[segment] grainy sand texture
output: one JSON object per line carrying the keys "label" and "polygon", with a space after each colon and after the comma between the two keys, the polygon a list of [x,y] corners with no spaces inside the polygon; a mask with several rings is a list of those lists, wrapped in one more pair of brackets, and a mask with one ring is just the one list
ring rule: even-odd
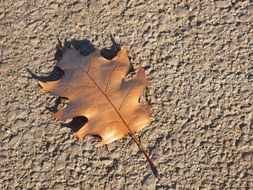
{"label": "grainy sand texture", "polygon": [[[201,0],[179,1],[174,0],[140,1],[124,0],[120,1],[94,0],[80,1],[0,0],[0,163],[0,189],[51,190],[104,190],[143,190],[192,189],[248,189],[253,190],[253,1],[230,0],[226,1]],[[54,66],[54,56],[57,39],[89,39],[97,48],[110,47],[110,33],[119,42],[128,48],[131,62],[135,68],[140,64],[144,67],[149,80],[149,86],[145,95],[152,104],[152,123],[139,133],[141,140],[157,165],[161,178],[159,182],[154,177],[144,157],[130,137],[125,138],[108,145],[108,149],[97,146],[99,140],[93,137],[88,137],[81,141],[72,136],[69,128],[62,127],[62,122],[53,118],[47,108],[57,104],[57,98],[45,93],[30,76],[26,69],[28,68],[37,74],[45,75],[51,72]]]}

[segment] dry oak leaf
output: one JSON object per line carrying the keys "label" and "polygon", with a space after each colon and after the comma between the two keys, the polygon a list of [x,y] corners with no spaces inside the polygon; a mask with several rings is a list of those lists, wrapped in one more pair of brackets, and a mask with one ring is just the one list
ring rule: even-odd
{"label": "dry oak leaf", "polygon": [[69,101],[68,105],[53,114],[57,119],[62,120],[70,119],[79,116],[85,116],[89,121],[74,134],[81,140],[88,135],[97,135],[101,137],[101,144],[108,144],[129,134],[143,153],[148,161],[155,176],[158,178],[158,172],[152,160],[135,135],[138,132],[146,126],[150,124],[150,106],[148,103],[144,104],[139,104],[139,99],[148,83],[145,74],[144,69],[140,66],[134,77],[128,80],[125,79],[131,66],[125,47],[121,47],[121,49],[113,59],[109,60],[103,57],[98,49],[85,56],[80,54],[75,48],[65,45],[61,49],[63,53],[62,57],[55,65],[63,70],[64,74],[62,78],[56,81],[49,81],[45,82],[39,81],[39,83],[43,89],[53,95],[67,98]]}
{"label": "dry oak leaf", "polygon": [[57,119],[62,120],[73,118],[79,116],[83,116],[87,117],[88,121],[82,128],[75,133],[78,138],[82,139],[87,135],[99,135],[102,139],[101,144],[107,144],[119,139],[129,133],[134,133],[139,131],[150,123],[150,107],[148,104],[142,105],[139,103],[139,99],[147,85],[144,69],[140,67],[134,77],[128,81],[124,79],[130,68],[130,64],[126,50],[123,46],[116,56],[112,60],[108,60],[100,55],[100,51],[97,49],[88,55],[86,56],[81,55],[75,48],[69,48],[64,45],[63,52],[63,57],[55,65],[64,71],[64,75],[60,80],[51,82],[39,82],[43,89],[53,95],[68,98],[69,104],[64,108],[53,114]]}

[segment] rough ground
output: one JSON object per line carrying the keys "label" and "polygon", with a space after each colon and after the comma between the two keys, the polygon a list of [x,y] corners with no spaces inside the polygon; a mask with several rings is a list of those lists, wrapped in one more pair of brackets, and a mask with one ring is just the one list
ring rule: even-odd
{"label": "rough ground", "polygon": [[[84,2],[74,1],[21,1],[0,0],[0,41],[1,45],[0,84],[0,189],[109,189],[253,189],[253,4],[248,1],[233,0],[229,1],[169,1],[165,0],[153,1],[125,1],[88,0]],[[158,182],[154,177],[144,157],[130,138],[128,137],[109,145],[107,151],[105,147],[97,147],[97,139],[90,137],[81,142],[72,136],[68,128],[61,128],[61,122],[55,121],[46,108],[55,104],[56,98],[44,93],[38,86],[35,80],[30,79],[26,67],[39,74],[49,73],[53,69],[56,38],[65,39],[88,39],[99,48],[110,46],[109,34],[112,33],[118,41],[127,46],[130,52],[131,61],[135,66],[140,64],[144,66],[150,82],[147,96],[153,104],[152,113],[153,123],[141,132],[143,142],[157,164],[162,179]]]}

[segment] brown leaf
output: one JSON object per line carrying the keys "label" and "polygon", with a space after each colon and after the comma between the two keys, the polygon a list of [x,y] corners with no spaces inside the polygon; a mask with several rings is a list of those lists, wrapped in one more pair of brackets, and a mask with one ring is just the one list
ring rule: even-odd
{"label": "brown leaf", "polygon": [[139,99],[147,85],[144,69],[140,66],[134,77],[128,80],[124,80],[131,66],[124,46],[113,59],[109,60],[100,55],[100,51],[96,49],[86,56],[80,54],[75,48],[65,45],[62,47],[62,58],[57,62],[56,66],[63,70],[64,74],[62,78],[56,81],[49,81],[45,82],[39,81],[39,83],[43,89],[53,95],[68,98],[69,104],[64,108],[55,113],[54,116],[60,120],[70,119],[79,116],[86,116],[89,121],[74,134],[81,139],[88,135],[99,135],[102,139],[101,144],[108,144],[123,137],[128,133],[132,137],[138,146],[143,152],[151,165],[151,168],[154,167],[152,160],[134,135],[146,126],[150,124],[150,107],[148,103],[144,105],[139,103]]}

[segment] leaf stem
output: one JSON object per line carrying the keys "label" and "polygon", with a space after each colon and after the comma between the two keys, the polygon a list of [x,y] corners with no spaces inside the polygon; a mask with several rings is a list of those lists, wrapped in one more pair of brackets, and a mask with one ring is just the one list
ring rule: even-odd
{"label": "leaf stem", "polygon": [[145,156],[148,162],[153,173],[158,180],[160,179],[159,173],[152,159],[145,149],[140,141],[138,141],[136,136],[131,130],[129,134],[130,136],[134,141],[138,147],[142,152]]}

